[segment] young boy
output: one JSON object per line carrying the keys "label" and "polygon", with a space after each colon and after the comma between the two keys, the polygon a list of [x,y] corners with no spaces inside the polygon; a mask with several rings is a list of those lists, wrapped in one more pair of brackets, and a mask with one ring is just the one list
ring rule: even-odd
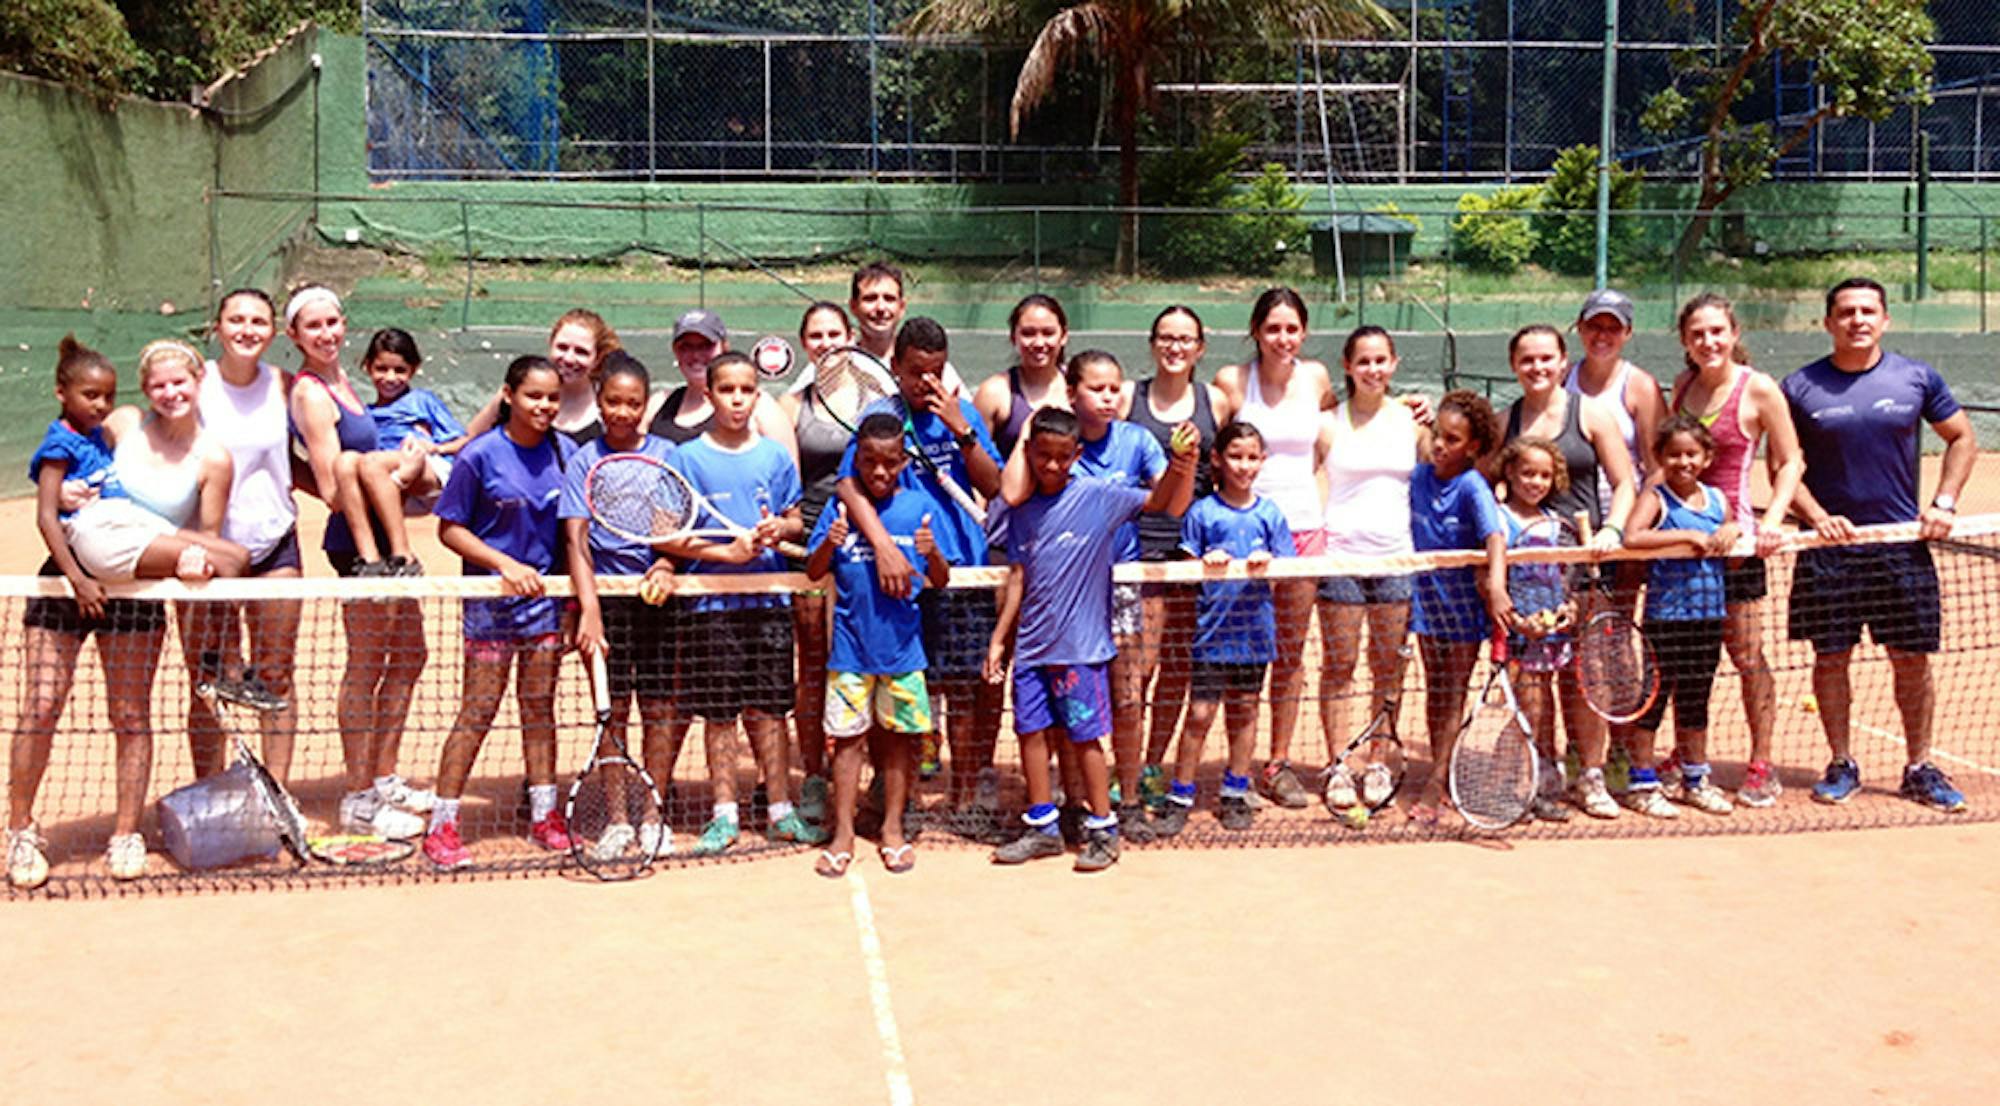
{"label": "young boy", "polygon": [[336,464],[336,476],[344,483],[354,481],[378,520],[388,548],[382,563],[362,566],[361,575],[421,576],[421,565],[412,554],[405,523],[405,515],[431,512],[451,471],[452,459],[469,440],[466,429],[434,393],[411,385],[423,359],[414,339],[406,331],[387,327],[374,333],[364,355],[363,367],[377,391],[369,410],[377,429],[378,449]]}
{"label": "young boy", "polygon": [[[798,815],[788,797],[789,773],[785,720],[794,700],[792,620],[787,596],[766,594],[693,596],[686,606],[690,616],[681,644],[681,691],[687,708],[706,722],[705,741],[714,799],[713,814],[693,852],[712,856],[732,846],[740,834],[735,785],[737,721],[741,718],[770,793],[768,839],[818,845],[825,835]],[[803,536],[798,468],[783,447],[756,432],[751,423],[760,394],[755,366],[742,354],[724,353],[709,364],[705,381],[715,416],[707,432],[675,449],[669,461],[723,516],[749,532],[727,542],[689,536],[658,545],[660,550],[688,563],[688,575],[785,571],[785,561],[771,546]]]}
{"label": "young boy", "polygon": [[[885,787],[880,852],[885,869],[900,874],[914,865],[912,847],[905,838],[902,815],[910,787],[911,743],[931,731],[921,613],[914,594],[896,599],[882,590],[875,575],[873,546],[849,528],[844,507],[822,511],[805,570],[816,581],[833,572],[836,596],[824,712],[825,732],[836,741],[833,769],[835,822],[832,837],[814,870],[830,879],[842,875],[853,857],[854,821],[864,736],[873,734]],[[856,436],[855,479],[870,500],[880,524],[908,559],[922,562],[925,571],[912,582],[917,590],[947,585],[950,572],[929,528],[933,506],[928,497],[899,485],[906,461],[899,418],[879,411],[864,418]]]}
{"label": "young boy", "polygon": [[1014,864],[1063,853],[1049,775],[1049,741],[1059,733],[1071,743],[1084,785],[1089,813],[1076,871],[1099,871],[1116,862],[1119,850],[1118,819],[1111,811],[1106,763],[1100,740],[1112,731],[1108,667],[1116,652],[1111,633],[1112,566],[1118,529],[1145,510],[1182,514],[1191,496],[1195,459],[1192,449],[1176,453],[1163,477],[1150,490],[1070,475],[1081,448],[1077,417],[1064,409],[1043,408],[1033,415],[1027,436],[1009,461],[1000,490],[1009,510],[995,514],[995,531],[1003,530],[1011,568],[985,663],[985,679],[997,684],[1005,671],[1008,637],[1019,624],[1013,685],[1016,724],[1029,803],[1024,834],[992,854],[995,863]]}

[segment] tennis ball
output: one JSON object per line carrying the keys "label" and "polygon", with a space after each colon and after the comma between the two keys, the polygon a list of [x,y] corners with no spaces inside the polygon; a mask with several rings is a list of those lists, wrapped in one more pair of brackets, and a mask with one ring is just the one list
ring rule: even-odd
{"label": "tennis ball", "polygon": [[1199,443],[1199,432],[1193,425],[1184,423],[1175,430],[1170,439],[1171,449],[1178,455],[1185,455],[1197,447]]}
{"label": "tennis ball", "polygon": [[1346,809],[1341,816],[1343,823],[1349,828],[1355,830],[1365,829],[1371,817],[1366,806],[1358,804]]}
{"label": "tennis ball", "polygon": [[1811,693],[1802,694],[1798,704],[1800,709],[1808,713],[1818,713],[1819,707],[1816,696]]}
{"label": "tennis ball", "polygon": [[639,596],[643,602],[650,606],[658,606],[665,602],[668,597],[669,589],[663,584],[654,579],[649,577],[640,584],[638,591]]}

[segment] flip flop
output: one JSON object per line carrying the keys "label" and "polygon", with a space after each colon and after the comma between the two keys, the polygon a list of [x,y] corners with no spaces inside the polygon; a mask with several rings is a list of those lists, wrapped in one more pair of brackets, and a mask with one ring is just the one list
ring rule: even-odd
{"label": "flip flop", "polygon": [[814,868],[815,873],[828,879],[837,879],[843,877],[853,858],[851,853],[843,851],[822,850]]}
{"label": "flip flop", "polygon": [[910,871],[915,866],[914,845],[906,843],[895,847],[882,846],[878,849],[885,870],[895,875]]}

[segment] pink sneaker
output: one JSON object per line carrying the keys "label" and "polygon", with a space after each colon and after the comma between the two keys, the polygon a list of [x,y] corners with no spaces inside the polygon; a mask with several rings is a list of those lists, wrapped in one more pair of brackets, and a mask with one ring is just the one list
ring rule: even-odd
{"label": "pink sneaker", "polygon": [[560,810],[553,810],[547,817],[531,826],[529,837],[532,842],[545,850],[561,852],[569,850],[571,843],[564,818]]}
{"label": "pink sneaker", "polygon": [[472,865],[471,853],[462,842],[455,822],[449,822],[427,833],[423,841],[423,854],[438,868],[448,870],[467,868]]}
{"label": "pink sneaker", "polygon": [[1773,806],[1782,792],[1782,785],[1773,768],[1767,761],[1752,761],[1747,768],[1744,781],[1738,791],[1738,800],[1747,806],[1761,808]]}

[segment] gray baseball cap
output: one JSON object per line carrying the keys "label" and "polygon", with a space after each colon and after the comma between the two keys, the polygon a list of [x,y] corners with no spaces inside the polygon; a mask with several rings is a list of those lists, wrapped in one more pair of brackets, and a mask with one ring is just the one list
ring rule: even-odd
{"label": "gray baseball cap", "polygon": [[686,312],[679,317],[673,329],[671,341],[676,342],[685,335],[697,334],[719,345],[727,341],[727,331],[719,315],[704,309],[695,309]]}
{"label": "gray baseball cap", "polygon": [[1628,296],[1614,289],[1605,288],[1592,292],[1585,300],[1578,317],[1579,322],[1604,314],[1614,315],[1626,328],[1632,328],[1634,321],[1634,305]]}

